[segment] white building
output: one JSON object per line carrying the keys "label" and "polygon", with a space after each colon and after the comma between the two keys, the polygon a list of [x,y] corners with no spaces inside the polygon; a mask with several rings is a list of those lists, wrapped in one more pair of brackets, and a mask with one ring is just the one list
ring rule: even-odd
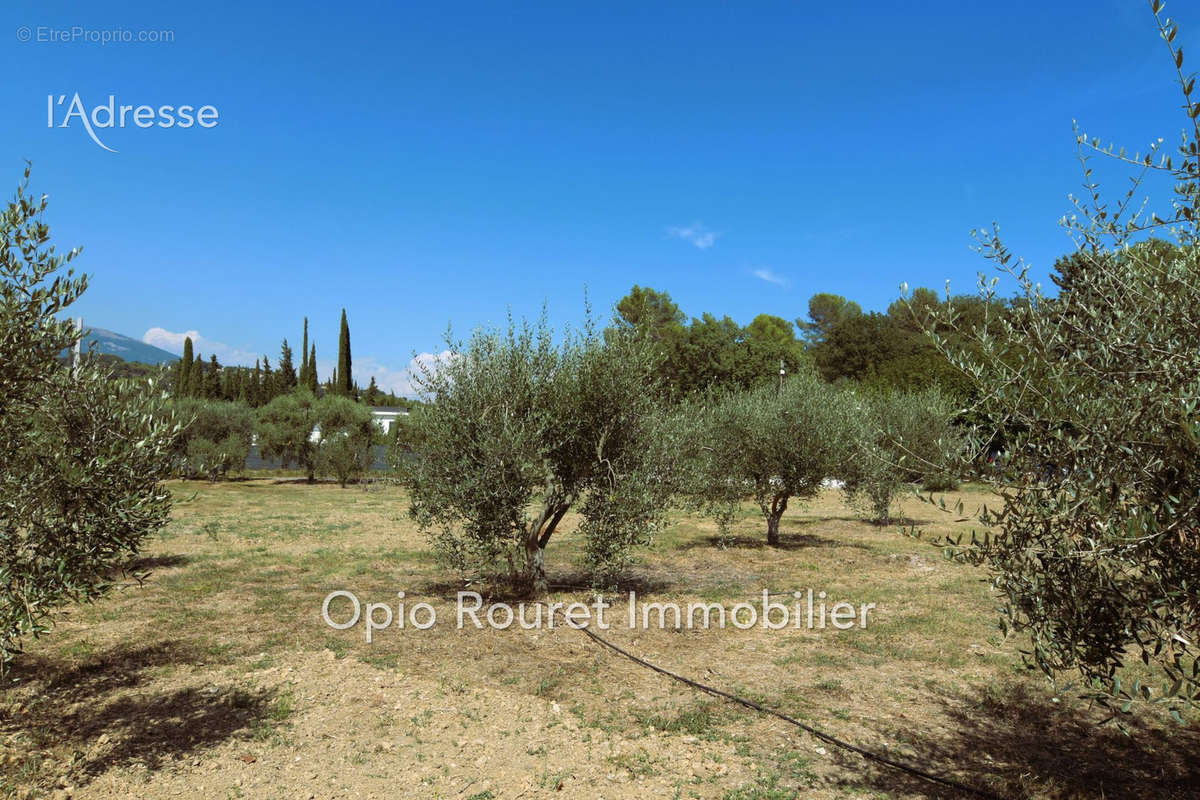
{"label": "white building", "polygon": [[372,406],[371,411],[372,417],[374,421],[383,431],[386,434],[390,433],[393,423],[397,420],[408,415],[410,411],[406,408],[398,407]]}

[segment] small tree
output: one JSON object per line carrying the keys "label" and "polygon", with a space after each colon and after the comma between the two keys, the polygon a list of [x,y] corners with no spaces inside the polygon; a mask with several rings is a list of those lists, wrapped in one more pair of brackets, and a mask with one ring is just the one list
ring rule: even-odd
{"label": "small tree", "polygon": [[820,490],[823,479],[840,475],[853,451],[851,446],[855,433],[855,406],[849,393],[826,384],[809,369],[787,379],[782,386],[770,385],[726,395],[707,407],[698,402],[685,404],[680,411],[691,431],[692,472],[687,493],[703,508],[714,515],[724,532],[745,495],[751,495],[765,517],[767,542],[772,546],[780,543],[780,521],[791,499],[812,497]]}
{"label": "small tree", "polygon": [[315,478],[316,446],[313,435],[317,422],[314,406],[315,399],[311,392],[301,389],[275,398],[258,410],[257,430],[259,451],[265,458],[279,458],[285,466],[292,463],[298,464],[306,471],[308,480],[312,482]]}
{"label": "small tree", "polygon": [[934,386],[920,391],[884,391],[861,396],[859,402],[861,421],[855,442],[857,454],[844,473],[845,487],[851,505],[858,507],[869,520],[883,525],[890,524],[897,502],[906,488],[918,483],[927,489],[939,491],[957,486],[958,471],[966,452],[966,434],[954,424],[956,409],[948,396]]}
{"label": "small tree", "polygon": [[108,372],[91,356],[72,369],[58,359],[74,345],[79,335],[72,324],[56,319],[86,288],[86,278],[56,273],[76,256],[77,249],[64,256],[55,254],[43,216],[47,200],[34,201],[26,193],[29,169],[13,200],[0,213],[0,510],[0,671],[4,670],[25,635],[46,632],[50,615],[68,603],[95,599],[111,588],[113,575],[138,551],[143,541],[168,521],[171,493],[160,483],[170,466],[171,442],[179,430],[163,419],[158,408],[162,398],[141,382],[111,380]]}
{"label": "small tree", "polygon": [[[1048,677],[1081,673],[1091,695],[1121,713],[1139,699],[1162,700],[1176,717],[1183,704],[1200,704],[1200,409],[1200,168],[1200,103],[1194,99],[1195,75],[1184,73],[1175,24],[1158,19],[1183,91],[1186,127],[1178,160],[1152,152],[1128,156],[1078,134],[1088,197],[1077,201],[1077,214],[1064,221],[1080,245],[1057,298],[1044,296],[1025,263],[1015,259],[994,231],[980,234],[982,251],[996,263],[997,277],[981,281],[981,294],[990,301],[1002,276],[1014,279],[1020,293],[993,333],[984,324],[966,328],[948,309],[933,309],[926,330],[977,390],[979,416],[1003,429],[1008,440],[1006,468],[994,480],[1004,504],[980,514],[988,535],[971,543],[951,542],[960,557],[989,565],[995,588],[1005,597],[1003,626],[1030,634],[1030,658]],[[1091,150],[1133,166],[1138,176],[1115,205],[1103,201],[1088,155]],[[1177,188],[1173,214],[1144,215],[1135,199],[1143,175],[1158,170]],[[1155,665],[1166,679],[1159,687],[1119,679],[1128,658]],[[1172,230],[1176,248],[1140,241],[1147,233]],[[956,347],[938,328],[958,329],[975,347]],[[1151,3],[1157,19],[1161,2]]]}
{"label": "small tree", "polygon": [[343,489],[351,479],[356,479],[366,472],[372,461],[371,447],[377,430],[369,409],[347,397],[331,395],[316,401],[315,414],[320,433],[315,460],[318,474],[335,476]]}
{"label": "small tree", "polygon": [[430,401],[415,412],[404,429],[405,437],[392,447],[390,462],[411,494],[410,512],[443,554],[461,568],[491,569],[506,566],[509,575],[541,594],[548,590],[544,561],[545,548],[570,509],[579,509],[588,562],[597,580],[607,580],[624,567],[631,547],[649,540],[665,508],[663,467],[658,455],[669,450],[659,436],[653,361],[641,338],[624,335],[597,336],[590,324],[581,332],[571,332],[556,346],[544,318],[535,327],[510,323],[507,331],[478,330],[467,344],[448,341],[449,354],[436,364],[422,367],[416,379],[418,392]]}

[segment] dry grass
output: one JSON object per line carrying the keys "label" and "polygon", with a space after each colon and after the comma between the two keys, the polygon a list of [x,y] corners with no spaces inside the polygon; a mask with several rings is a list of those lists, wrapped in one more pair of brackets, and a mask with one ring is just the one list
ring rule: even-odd
{"label": "dry grass", "polygon": [[[0,718],[0,791],[15,796],[57,792],[80,797],[177,796],[668,797],[768,798],[942,797],[941,791],[826,748],[796,730],[706,698],[606,653],[575,631],[455,630],[452,606],[458,583],[439,565],[405,515],[404,496],[395,488],[349,489],[258,480],[219,485],[175,484],[180,501],[171,524],[139,560],[151,577],[92,606],[76,609],[20,660]],[[985,575],[895,531],[861,523],[832,491],[787,513],[781,548],[766,548],[761,524],[748,507],[732,541],[722,543],[707,520],[681,515],[627,577],[642,601],[734,603],[763,591],[824,590],[830,598],[877,605],[867,630],[630,630],[618,621],[607,637],[670,669],[769,704],[847,739],[1012,797],[1198,797],[1195,725],[1181,730],[1152,714],[1134,718],[1132,736],[1090,725],[1098,716],[1067,698],[1055,702],[1044,683],[1021,668],[1017,642],[1000,642]],[[365,602],[429,602],[439,610],[439,626],[427,631],[388,629],[366,644],[361,626],[337,632],[321,622],[321,600],[334,589],[349,589]],[[575,560],[577,542],[568,530],[547,553],[552,582],[570,588],[583,580]],[[934,531],[967,527],[913,499],[903,512]],[[986,496],[969,489],[948,497],[976,508]],[[565,588],[554,599],[591,599],[586,591]],[[624,601],[618,598],[610,619],[623,621]]]}

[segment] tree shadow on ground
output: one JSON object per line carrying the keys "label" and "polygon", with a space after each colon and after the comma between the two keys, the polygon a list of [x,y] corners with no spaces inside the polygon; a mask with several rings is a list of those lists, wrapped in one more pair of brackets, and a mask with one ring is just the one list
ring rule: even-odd
{"label": "tree shadow on ground", "polygon": [[[275,692],[214,685],[159,689],[151,685],[155,676],[172,665],[185,665],[204,660],[198,650],[176,642],[160,642],[140,647],[118,646],[71,667],[48,657],[22,657],[14,667],[8,686],[28,686],[23,703],[7,707],[0,716],[0,739],[23,740],[47,755],[66,779],[80,785],[110,769],[140,764],[149,770],[247,732],[268,717]],[[40,769],[53,781],[53,768]]]}
{"label": "tree shadow on ground", "polygon": [[191,562],[188,556],[176,554],[164,554],[155,556],[145,556],[132,559],[122,566],[122,571],[129,573],[138,573],[145,572],[155,569],[162,569],[183,566]]}
{"label": "tree shadow on ground", "polygon": [[896,516],[891,516],[887,520],[854,518],[852,520],[870,527],[875,530],[881,530],[901,528],[925,527],[947,522],[950,518],[940,520],[931,518],[919,518]]}
{"label": "tree shadow on ground", "polygon": [[[415,594],[433,596],[451,602],[457,601],[457,592],[478,592],[486,603],[515,602],[524,600],[545,599],[536,597],[529,586],[517,584],[503,577],[492,580],[429,580],[414,587]],[[601,591],[605,594],[626,594],[632,591],[640,595],[665,591],[674,587],[674,582],[661,576],[632,572],[615,579],[602,589],[596,589],[589,574],[583,571],[550,572],[548,582],[551,592],[588,592]]]}
{"label": "tree shadow on ground", "polygon": [[[1128,735],[1113,726],[1098,726],[1104,715],[1079,703],[1056,703],[1018,683],[974,690],[943,699],[940,710],[947,728],[933,733],[914,726],[878,731],[890,741],[905,741],[903,761],[1006,798],[1105,798],[1109,800],[1180,800],[1200,798],[1200,762],[1194,755],[1200,748],[1200,729],[1180,727],[1169,721],[1161,728],[1134,719]],[[842,782],[851,787],[935,798],[969,796],[849,755],[839,757],[858,777]]]}
{"label": "tree shadow on ground", "polygon": [[[650,595],[668,591],[677,587],[678,582],[673,575],[639,569],[633,569],[619,576],[606,581],[601,591],[606,594],[626,595],[631,592],[641,595]],[[551,582],[551,588],[560,591],[596,591],[593,585],[592,577],[587,573],[582,571],[556,573]]]}
{"label": "tree shadow on ground", "polygon": [[870,546],[863,543],[804,533],[790,533],[781,531],[779,544],[768,545],[764,533],[753,535],[739,535],[723,536],[716,534],[688,540],[676,549],[685,551],[700,548],[722,548],[756,550],[768,549],[783,550],[798,550],[822,547],[826,548],[835,547],[871,550]]}

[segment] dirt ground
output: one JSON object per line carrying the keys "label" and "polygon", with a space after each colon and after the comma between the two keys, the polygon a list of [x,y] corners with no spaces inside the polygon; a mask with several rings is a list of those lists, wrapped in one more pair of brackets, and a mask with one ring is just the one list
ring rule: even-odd
{"label": "dirt ground", "polygon": [[[845,753],[781,722],[695,692],[603,649],[574,629],[456,629],[454,593],[464,587],[432,555],[405,515],[404,497],[397,488],[345,489],[257,480],[217,485],[177,484],[175,519],[135,565],[149,574],[95,604],[72,610],[19,660],[0,703],[0,791],[10,797],[395,798],[721,798],[725,800],[954,797],[953,793]],[[786,515],[781,548],[765,548],[761,522],[748,507],[731,540],[722,542],[708,521],[681,514],[640,560],[613,601],[606,638],[659,665],[770,706],[847,740],[1005,797],[1200,798],[1197,722],[1181,728],[1151,709],[1129,718],[1131,735],[1096,725],[1098,714],[1021,667],[1018,640],[1001,641],[986,577],[980,570],[947,561],[930,545],[857,520],[834,491]],[[825,591],[829,599],[875,604],[867,629],[631,629],[624,623],[628,590],[642,602],[759,602],[763,588],[772,592]],[[440,622],[429,630],[387,628],[367,644],[362,624],[338,632],[322,621],[322,600],[334,590],[350,591],[366,602],[432,604]],[[546,556],[556,600],[592,602],[577,565],[578,542],[568,529]],[[903,513],[930,531],[968,530],[970,525],[914,499]],[[948,496],[976,508],[988,496],[969,489]]]}

